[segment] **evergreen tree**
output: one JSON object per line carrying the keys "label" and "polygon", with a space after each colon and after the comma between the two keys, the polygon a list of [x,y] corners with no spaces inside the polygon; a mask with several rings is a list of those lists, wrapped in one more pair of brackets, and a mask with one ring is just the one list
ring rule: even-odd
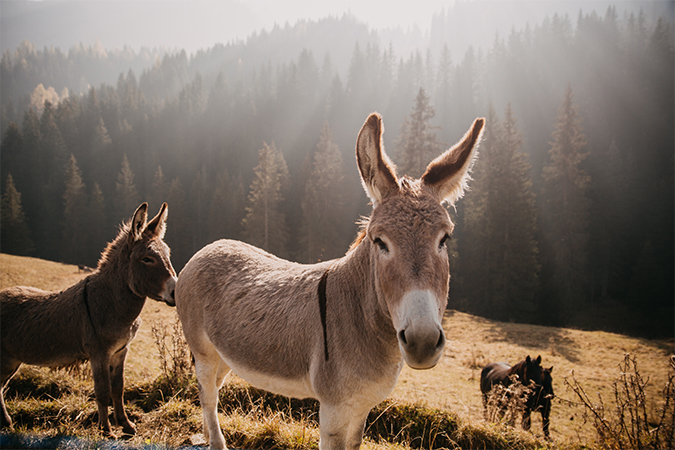
{"label": "evergreen tree", "polygon": [[[62,206],[65,184],[64,178],[69,160],[65,142],[56,124],[54,110],[50,102],[46,100],[41,119],[41,161],[42,167],[38,168],[42,182],[40,227],[44,227],[44,233],[54,237],[53,227],[49,224],[59,223],[63,213]],[[57,259],[60,251],[58,240],[51,238],[41,246],[41,252],[49,259]]]}
{"label": "evergreen tree", "polygon": [[115,211],[115,219],[119,221],[130,216],[140,204],[140,198],[138,193],[134,184],[134,175],[129,164],[126,154],[123,157],[121,170],[118,175],[116,186]]}
{"label": "evergreen tree", "polygon": [[2,197],[0,231],[1,229],[0,242],[2,252],[17,255],[32,255],[35,250],[30,231],[26,222],[21,202],[21,195],[16,189],[12,175],[8,174],[6,180],[5,189]]}
{"label": "evergreen tree", "polygon": [[285,222],[285,216],[281,208],[283,197],[282,192],[287,184],[289,175],[286,163],[281,152],[277,150],[274,144],[269,145],[265,142],[263,148],[259,150],[259,163],[254,169],[254,178],[250,187],[245,217],[242,222],[244,238],[249,243],[281,257],[285,256],[287,252],[288,232]]}
{"label": "evergreen tree", "polygon": [[340,226],[344,214],[343,201],[344,190],[343,185],[344,176],[342,159],[338,146],[334,143],[332,131],[325,122],[314,158],[313,167],[305,186],[304,194],[301,201],[302,213],[300,261],[311,263],[338,257],[346,251],[346,243],[341,239]]}
{"label": "evergreen tree", "polygon": [[212,241],[223,238],[240,239],[242,219],[245,213],[246,199],[245,190],[240,176],[231,178],[226,170],[225,170],[217,177],[209,211],[209,240]]}
{"label": "evergreen tree", "polygon": [[586,140],[576,106],[573,101],[572,87],[568,85],[563,102],[559,110],[549,152],[550,160],[543,170],[542,205],[542,228],[546,249],[544,263],[548,265],[550,276],[550,292],[546,301],[559,301],[569,312],[580,305],[586,291],[588,277],[587,270],[587,258],[590,202],[586,194],[591,179],[581,166],[587,155],[585,151]]}
{"label": "evergreen tree", "polygon": [[197,174],[192,186],[191,204],[193,212],[192,217],[193,217],[192,244],[195,249],[201,248],[209,242],[208,237],[208,219],[207,212],[210,202],[208,177],[206,165]]}
{"label": "evergreen tree", "polygon": [[36,248],[40,249],[48,238],[40,227],[40,217],[42,202],[42,189],[44,181],[34,169],[33,163],[40,164],[41,135],[38,117],[33,110],[29,108],[24,115],[21,132],[21,154],[18,164],[19,171],[15,173],[16,178],[15,182],[19,191],[22,192],[23,202],[27,220],[32,229]]}
{"label": "evergreen tree", "polygon": [[63,198],[64,206],[63,239],[62,243],[63,247],[62,253],[63,261],[74,264],[87,262],[87,254],[83,239],[87,234],[88,223],[87,208],[88,199],[87,198],[85,185],[83,181],[82,174],[77,164],[75,157],[71,155],[66,171],[65,178],[65,190]]}
{"label": "evergreen tree", "polygon": [[94,130],[89,147],[90,151],[87,156],[89,163],[84,165],[85,173],[91,173],[91,182],[98,182],[104,192],[112,192],[114,185],[114,173],[110,168],[115,166],[112,150],[112,141],[108,133],[108,131],[102,118],[100,118]]}
{"label": "evergreen tree", "polygon": [[166,201],[167,201],[168,188],[167,184],[161,165],[158,165],[154,175],[151,190],[150,196],[148,201],[150,205],[157,205],[157,207]]}
{"label": "evergreen tree", "polygon": [[172,251],[172,261],[177,272],[185,265],[196,249],[193,249],[189,221],[189,207],[186,198],[185,190],[179,178],[175,177],[172,181],[169,186],[167,198],[167,202],[169,206],[171,215],[171,226],[167,230],[165,241]]}
{"label": "evergreen tree", "polygon": [[3,184],[4,184],[9,173],[13,173],[17,177],[22,177],[24,172],[22,165],[22,137],[18,125],[14,122],[10,122],[2,137],[0,156],[0,168]]}
{"label": "evergreen tree", "polygon": [[83,261],[89,266],[94,267],[97,263],[98,257],[105,247],[108,241],[112,240],[114,230],[109,226],[107,221],[105,200],[102,192],[98,184],[94,183],[89,199],[87,210],[87,225],[88,229],[87,238],[88,240],[86,248],[87,252],[87,259]]}
{"label": "evergreen tree", "polygon": [[228,218],[231,214],[230,189],[230,178],[226,169],[222,173],[217,176],[215,187],[210,204],[208,221],[209,240],[213,241],[227,237],[232,237],[229,232],[228,222]]}
{"label": "evergreen tree", "polygon": [[438,127],[431,126],[431,121],[435,115],[434,109],[430,104],[430,99],[423,88],[420,88],[410,117],[405,119],[402,125],[397,147],[400,174],[408,175],[414,178],[419,178],[423,173],[429,162],[435,158],[441,152],[441,144],[437,138],[436,131]]}
{"label": "evergreen tree", "polygon": [[502,320],[518,320],[531,321],[535,319],[536,307],[535,301],[539,268],[538,261],[538,246],[535,239],[536,227],[536,209],[535,198],[532,190],[531,169],[526,155],[521,152],[522,142],[511,107],[507,105],[503,123],[499,121],[494,110],[490,108],[487,121],[486,137],[476,169],[473,189],[467,197],[465,228],[466,250],[462,252],[466,266],[467,293],[472,296],[471,301],[481,314]]}

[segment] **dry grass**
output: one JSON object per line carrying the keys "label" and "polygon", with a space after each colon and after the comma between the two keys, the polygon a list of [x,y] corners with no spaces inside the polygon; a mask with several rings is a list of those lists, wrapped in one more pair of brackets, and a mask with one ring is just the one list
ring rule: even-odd
{"label": "dry grass", "polygon": [[[554,366],[553,378],[556,397],[551,414],[551,437],[555,448],[593,447],[596,436],[592,424],[583,421],[583,409],[571,391],[565,389],[564,378],[574,372],[575,379],[590,393],[599,393],[605,398],[612,399],[612,382],[619,377],[619,366],[627,352],[638,359],[643,377],[649,381],[645,389],[650,411],[656,411],[661,400],[660,391],[667,381],[668,357],[673,351],[673,340],[661,341],[638,339],[610,333],[496,322],[457,312],[449,312],[444,320],[448,344],[444,357],[436,368],[423,372],[404,367],[391,399],[396,405],[417,405],[451,412],[459,419],[455,437],[470,446],[490,443],[503,448],[545,448],[540,416],[533,413],[531,433],[485,422],[479,386],[480,369],[490,361],[505,361],[513,364],[528,355],[542,355],[544,367]],[[136,445],[152,442],[170,445],[190,445],[190,436],[201,432],[201,411],[194,391],[186,398],[163,391],[156,381],[162,374],[162,363],[152,330],[152,323],[164,324],[168,330],[176,320],[175,308],[149,300],[142,313],[144,323],[132,344],[126,368],[127,397],[132,418],[138,426],[139,434],[130,441]],[[292,414],[265,406],[265,401],[254,400],[247,407],[241,399],[239,407],[229,408],[220,418],[229,445],[262,448],[271,443],[280,448],[317,448],[319,431],[311,414]],[[34,425],[18,427],[24,431],[38,431],[52,436],[57,433],[78,430],[77,435],[101,439],[91,422],[95,420],[95,406],[92,398],[93,383],[88,379],[76,385],[69,401],[64,396],[13,398],[9,403],[11,415],[22,409],[33,410]],[[65,288],[87,274],[77,272],[77,267],[28,258],[16,257],[0,254],[0,288],[22,284],[53,290]],[[420,438],[411,435],[394,445],[372,435],[364,448],[420,448]],[[143,408],[141,398],[149,392],[164,396],[152,409]],[[50,370],[24,367],[20,372],[57,377]],[[233,375],[230,381],[234,391],[247,385]],[[505,440],[497,442],[495,436],[500,436]]]}
{"label": "dry grass", "polygon": [[70,265],[43,260],[35,258],[17,256],[0,253],[0,289],[20,285],[31,286],[46,290],[61,290],[77,282],[87,274],[82,272],[78,272],[77,266]]}

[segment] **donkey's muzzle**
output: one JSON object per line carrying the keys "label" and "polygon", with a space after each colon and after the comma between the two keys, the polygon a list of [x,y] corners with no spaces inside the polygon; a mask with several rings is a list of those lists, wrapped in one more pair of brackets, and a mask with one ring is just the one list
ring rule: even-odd
{"label": "donkey's muzzle", "polygon": [[434,367],[438,362],[442,355],[446,340],[444,333],[442,329],[436,329],[423,332],[416,332],[409,330],[402,330],[398,332],[399,345],[406,363],[413,369],[428,369]]}
{"label": "donkey's muzzle", "polygon": [[164,284],[164,288],[162,292],[162,300],[170,306],[175,306],[175,288],[177,279],[173,275],[166,280]]}
{"label": "donkey's muzzle", "polygon": [[408,294],[404,299],[401,306],[399,327],[397,331],[397,336],[400,350],[404,360],[412,369],[429,369],[436,365],[442,355],[446,340],[444,331],[441,327],[437,304],[432,294],[426,291],[416,291]]}

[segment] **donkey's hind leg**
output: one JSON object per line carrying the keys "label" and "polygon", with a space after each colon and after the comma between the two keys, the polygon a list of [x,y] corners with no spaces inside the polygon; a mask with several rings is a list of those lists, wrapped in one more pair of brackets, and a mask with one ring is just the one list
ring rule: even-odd
{"label": "donkey's hind leg", "polygon": [[130,421],[125,411],[123,395],[124,387],[124,366],[128,350],[128,346],[122,349],[112,356],[111,361],[111,389],[112,399],[116,421],[118,425],[122,426],[123,432],[127,435],[136,435],[136,430],[135,425]]}
{"label": "donkey's hind leg", "polygon": [[202,407],[204,426],[204,435],[208,442],[210,449],[226,449],[224,437],[220,428],[217,414],[218,400],[218,392],[225,375],[222,372],[221,367],[224,363],[214,348],[209,351],[194,351],[195,365],[195,371],[197,376],[199,388],[200,402]]}

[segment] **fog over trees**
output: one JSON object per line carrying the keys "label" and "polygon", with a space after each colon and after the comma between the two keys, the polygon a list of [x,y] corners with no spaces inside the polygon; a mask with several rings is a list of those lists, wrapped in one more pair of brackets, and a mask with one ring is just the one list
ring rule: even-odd
{"label": "fog over trees", "polygon": [[452,26],[465,3],[434,15],[428,46],[400,46],[391,33],[373,31],[352,16],[330,17],[256,32],[243,41],[213,45],[194,52],[85,46],[37,49],[29,40],[3,53],[0,65],[0,169],[2,192],[1,251],[94,266],[106,241],[112,239],[121,220],[129,218],[140,201],[149,201],[151,210],[169,202],[167,239],[177,271],[204,245],[218,238],[242,239],[302,263],[340,257],[357,234],[357,220],[371,212],[353,160],[356,134],[369,112],[380,111],[386,127],[385,145],[401,172],[419,177],[420,167],[460,138],[477,115],[488,118],[470,192],[449,211],[456,225],[450,248],[452,256],[450,307],[501,320],[610,329],[646,335],[673,335],[674,237],[674,71],[672,14],[654,15],[652,9],[581,9],[572,14],[553,14],[533,23],[515,23],[506,34],[493,33],[489,44],[452,52]]}

